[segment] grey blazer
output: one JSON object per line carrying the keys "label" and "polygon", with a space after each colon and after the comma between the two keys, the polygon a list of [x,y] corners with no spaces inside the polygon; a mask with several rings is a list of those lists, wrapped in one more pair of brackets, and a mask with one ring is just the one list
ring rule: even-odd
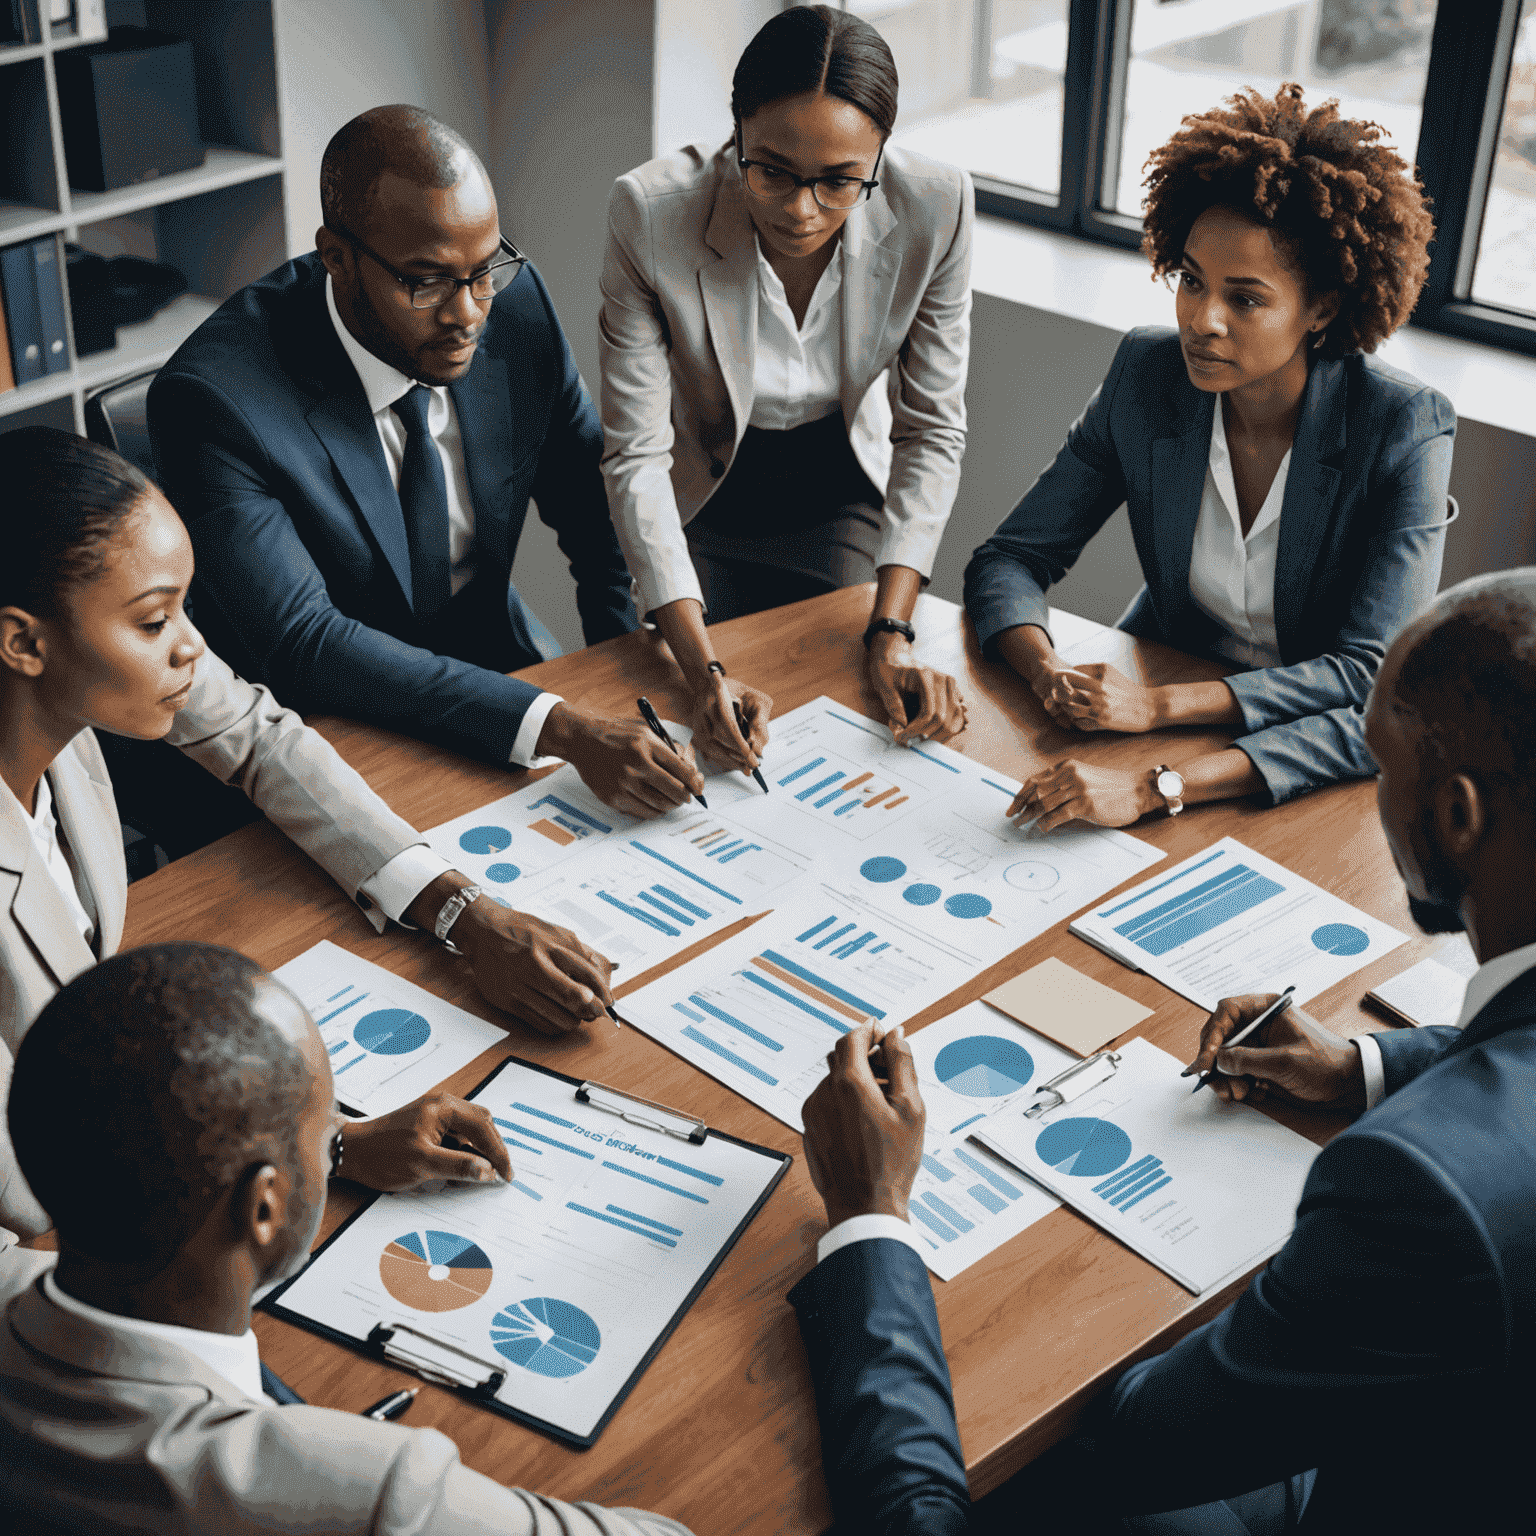
{"label": "grey blazer", "polygon": [[[263,688],[246,683],[210,651],[198,663],[193,689],[167,739],[225,782],[237,785],[365,909],[372,906],[357,888],[398,853],[423,839],[388,807],[321,737]],[[87,728],[73,740],[47,769],[61,832],[83,876],[85,905],[95,910],[95,947],[85,944],[50,874],[36,856],[26,823],[12,796],[0,797],[0,1107],[8,1093],[15,1050],[38,1013],[59,989],[99,960],[116,952],[123,930],[128,893],[120,824],[109,776],[95,735]],[[20,1174],[0,1113],[0,1225],[33,1237],[52,1225]],[[383,915],[369,909],[369,920],[382,929]]]}
{"label": "grey blazer", "polygon": [[28,1281],[0,1316],[0,1525],[33,1536],[61,1536],[65,1532],[241,1536],[324,1533],[334,1536],[689,1536],[681,1524],[646,1512],[574,1505],[503,1486],[461,1465],[455,1444],[437,1430],[382,1423],[340,1411],[303,1405],[278,1406],[253,1400],[180,1345],[101,1325],[58,1308],[41,1289],[36,1255],[22,1254]]}
{"label": "grey blazer", "polygon": [[[1273,608],[1283,666],[1237,673],[1226,679],[1241,709],[1245,733],[1235,741],[1259,769],[1275,804],[1331,781],[1377,772],[1364,741],[1363,706],[1390,641],[1435,596],[1441,572],[1455,416],[1449,400],[1422,382],[1367,355],[1313,363],[1296,429],[1281,516]],[[997,634],[1024,623],[1048,628],[1045,590],[1061,577],[1119,505],[1125,502],[1146,585],[1118,627],[1191,653],[1204,653],[1222,630],[1190,597],[1190,559],[1207,466],[1215,398],[1190,384],[1175,331],[1152,327],[1127,334],[1104,381],[1069,432],[1066,443],[992,537],[976,551],[965,575],[965,600],[986,656],[994,657]]]}
{"label": "grey blazer", "polygon": [[[682,532],[727,474],[752,412],[758,293],[756,242],[732,142],[716,151],[698,144],[643,165],[617,180],[610,201],[600,320],[605,475],[611,514],[638,592],[641,615],[681,597],[702,598]],[[854,209],[843,227],[841,404],[852,447],[870,480],[884,492],[883,536],[876,564],[902,564],[928,576],[957,491],[965,439],[974,194],[966,172],[887,145],[874,196]]]}

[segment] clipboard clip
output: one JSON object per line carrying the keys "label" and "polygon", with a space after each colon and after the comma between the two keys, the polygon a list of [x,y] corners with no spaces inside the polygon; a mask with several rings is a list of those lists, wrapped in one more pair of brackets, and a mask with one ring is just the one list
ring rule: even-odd
{"label": "clipboard clip", "polygon": [[506,1370],[469,1353],[458,1346],[433,1337],[412,1325],[400,1322],[380,1322],[370,1331],[367,1342],[380,1350],[385,1358],[436,1384],[466,1389],[477,1397],[494,1398],[506,1380]]}
{"label": "clipboard clip", "polygon": [[1026,1118],[1036,1118],[1045,1112],[1054,1110],[1107,1081],[1118,1069],[1121,1057],[1113,1051],[1103,1051],[1071,1065],[1049,1081],[1037,1088],[1033,1101],[1023,1113]]}
{"label": "clipboard clip", "polygon": [[[708,1135],[708,1128],[704,1121],[654,1101],[641,1098],[593,1081],[582,1082],[575,1092],[575,1098],[579,1102],[615,1115],[632,1125],[672,1136],[695,1145],[704,1145]],[[635,1105],[648,1113],[636,1113]]]}

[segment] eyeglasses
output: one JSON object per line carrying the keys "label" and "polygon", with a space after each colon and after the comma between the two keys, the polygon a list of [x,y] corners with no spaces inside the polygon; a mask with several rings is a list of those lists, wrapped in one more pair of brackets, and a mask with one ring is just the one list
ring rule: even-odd
{"label": "eyeglasses", "polygon": [[[748,191],[763,201],[785,202],[802,187],[810,187],[819,206],[830,211],[843,211],[853,207],[880,185],[878,180],[844,176],[829,176],[802,178],[779,166],[747,159],[744,155],[738,159]],[[877,172],[883,147],[874,167]]]}
{"label": "eyeglasses", "polygon": [[526,264],[527,258],[504,237],[499,237],[499,248],[509,259],[491,265],[465,279],[443,275],[421,277],[409,276],[399,271],[357,237],[338,225],[332,224],[327,226],[373,260],[407,290],[411,307],[418,310],[437,309],[455,299],[462,288],[469,288],[473,298],[482,302],[492,299],[512,282]]}
{"label": "eyeglasses", "polygon": [[328,1178],[336,1178],[342,1166],[344,1153],[343,1144],[344,1127],[338,1129],[331,1140],[329,1150],[330,1164]]}

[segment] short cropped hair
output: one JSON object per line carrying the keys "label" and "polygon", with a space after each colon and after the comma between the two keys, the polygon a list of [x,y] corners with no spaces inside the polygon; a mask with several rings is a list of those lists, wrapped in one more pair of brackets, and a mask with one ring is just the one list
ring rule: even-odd
{"label": "short cropped hair", "polygon": [[1429,611],[1426,628],[1403,659],[1396,680],[1396,704],[1416,714],[1424,727],[1420,742],[1421,765],[1439,774],[1468,770],[1488,788],[1502,788],[1523,813],[1536,817],[1536,567],[1525,567],[1463,582],[1441,595]]}
{"label": "short cropped hair", "polygon": [[123,522],[152,487],[141,471],[114,451],[76,435],[48,426],[32,426],[0,434],[0,486],[4,487],[0,540],[6,555],[0,562],[0,606],[16,606],[40,618],[56,618],[69,591],[98,579],[107,566],[108,548]]}
{"label": "short cropped hair", "polygon": [[1341,118],[1336,100],[1308,111],[1299,84],[1284,84],[1272,100],[1253,90],[1228,98],[1227,107],[1185,117],[1179,131],[1149,157],[1142,247],[1158,277],[1178,269],[1194,221],[1211,206],[1228,207],[1267,226],[1284,258],[1300,274],[1310,298],[1336,292],[1341,307],[1325,331],[1321,352],[1330,358],[1372,350],[1410,317],[1428,272],[1428,244],[1435,232],[1423,188],[1412,168],[1382,140],[1382,131],[1375,123]]}
{"label": "short cropped hair", "polygon": [[465,173],[465,159],[485,176],[483,162],[460,133],[434,115],[416,106],[400,104],[372,108],[348,121],[329,141],[321,161],[320,186],[323,223],[333,231],[365,237],[379,180],[387,170],[418,186],[444,190],[459,185]]}
{"label": "short cropped hair", "polygon": [[890,48],[873,25],[850,13],[825,4],[793,7],[770,19],[750,40],[734,72],[731,105],[737,128],[767,104],[792,96],[820,92],[852,104],[870,118],[884,138],[890,135],[897,116],[898,74]]}
{"label": "short cropped hair", "polygon": [[251,1168],[271,1164],[296,1173],[299,1166],[297,1128],[312,1082],[302,1055],[253,1006],[255,983],[266,974],[254,962],[230,949],[199,943],[166,943],[131,949],[89,969],[54,996],[28,1031],[17,1054],[8,1108],[11,1137],[21,1170],[69,1249],[150,1275],[164,1269],[203,1223],[219,1198]]}

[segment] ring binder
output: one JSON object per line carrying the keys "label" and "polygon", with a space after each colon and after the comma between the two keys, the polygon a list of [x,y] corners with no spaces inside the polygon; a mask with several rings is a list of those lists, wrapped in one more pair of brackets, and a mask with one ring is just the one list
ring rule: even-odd
{"label": "ring binder", "polygon": [[[692,1145],[704,1145],[709,1133],[706,1123],[700,1119],[656,1102],[592,1081],[585,1081],[575,1090],[576,1101],[616,1115],[632,1125],[689,1141]],[[641,1117],[623,1108],[622,1104],[640,1105],[672,1120],[673,1124]],[[596,1095],[610,1095],[623,1103],[607,1102]]]}
{"label": "ring binder", "polygon": [[[493,1399],[506,1380],[506,1372],[498,1366],[484,1361],[455,1345],[436,1339],[416,1326],[401,1322],[381,1323],[371,1330],[366,1341],[380,1350],[387,1360],[400,1365],[437,1384],[464,1388],[479,1396]],[[411,1340],[401,1340],[401,1334],[413,1336]]]}
{"label": "ring binder", "polygon": [[1023,1113],[1025,1118],[1036,1118],[1045,1112],[1054,1110],[1105,1082],[1117,1071],[1120,1064],[1120,1055],[1112,1051],[1102,1051],[1070,1066],[1037,1089],[1033,1101]]}

